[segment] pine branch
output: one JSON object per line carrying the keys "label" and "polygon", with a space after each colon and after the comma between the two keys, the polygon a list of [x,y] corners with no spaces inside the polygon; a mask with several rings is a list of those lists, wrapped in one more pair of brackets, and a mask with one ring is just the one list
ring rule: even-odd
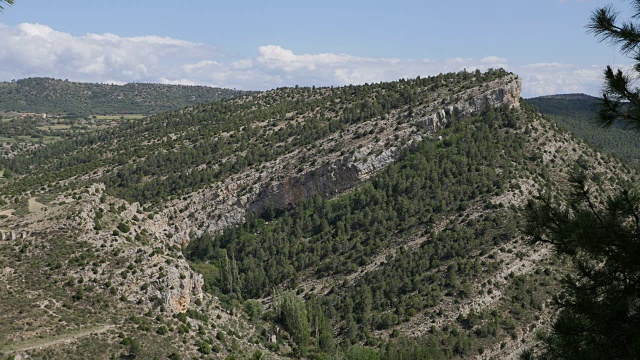
{"label": "pine branch", "polygon": [[4,8],[3,4],[12,5],[13,5],[15,1],[13,0],[0,0],[0,12],[4,10]]}

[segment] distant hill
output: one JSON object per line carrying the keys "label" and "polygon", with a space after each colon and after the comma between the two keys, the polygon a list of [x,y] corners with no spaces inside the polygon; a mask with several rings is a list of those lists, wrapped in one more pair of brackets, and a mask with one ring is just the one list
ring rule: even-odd
{"label": "distant hill", "polygon": [[162,84],[132,83],[124,85],[118,85],[74,82],[49,78],[30,78],[9,82],[0,82],[0,111],[37,112],[84,115],[93,114],[149,114],[172,110],[186,106],[212,102],[225,98],[239,96],[246,93],[242,91],[201,86],[167,85]]}
{"label": "distant hill", "polygon": [[551,117],[557,124],[603,151],[617,156],[633,164],[640,164],[640,138],[636,132],[616,126],[603,130],[596,121],[596,116],[600,99],[595,97],[583,94],[561,94],[525,99],[528,103],[538,108],[542,114]]}

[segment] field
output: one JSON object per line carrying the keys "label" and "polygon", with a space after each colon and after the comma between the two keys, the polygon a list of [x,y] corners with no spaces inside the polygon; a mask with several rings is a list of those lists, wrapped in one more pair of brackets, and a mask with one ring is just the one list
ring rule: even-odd
{"label": "field", "polygon": [[106,115],[92,115],[81,117],[56,115],[24,117],[19,113],[0,113],[0,156],[13,156],[23,151],[39,146],[56,142],[77,133],[88,132],[110,128],[118,125],[123,122],[135,121],[144,118],[144,114]]}
{"label": "field", "polygon": [[90,116],[100,120],[136,120],[144,118],[147,115],[139,114],[126,114],[122,115],[100,115]]}

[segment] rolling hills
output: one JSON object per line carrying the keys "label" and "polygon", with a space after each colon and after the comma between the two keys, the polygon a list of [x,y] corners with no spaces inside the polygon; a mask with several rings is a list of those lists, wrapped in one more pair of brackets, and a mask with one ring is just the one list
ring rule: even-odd
{"label": "rolling hills", "polygon": [[0,82],[0,112],[50,113],[79,116],[109,114],[152,114],[198,104],[213,102],[220,99],[238,96],[245,93],[237,90],[197,86],[169,85],[138,83],[131,83],[124,85],[102,84],[73,82],[48,78],[30,78],[9,82]]}
{"label": "rolling hills", "polygon": [[587,141],[601,151],[614,155],[631,164],[640,164],[640,141],[636,133],[618,124],[608,128],[602,128],[596,120],[596,116],[600,102],[600,99],[585,94],[565,94],[540,97],[525,100],[539,109],[541,113],[549,117],[560,126],[573,133],[579,138]]}

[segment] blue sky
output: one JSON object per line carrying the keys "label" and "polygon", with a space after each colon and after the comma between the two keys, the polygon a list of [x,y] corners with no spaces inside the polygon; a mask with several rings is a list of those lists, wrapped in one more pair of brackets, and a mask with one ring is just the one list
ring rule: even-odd
{"label": "blue sky", "polygon": [[[584,29],[592,10],[609,2],[593,0],[441,1],[299,1],[178,1],[70,0],[63,1],[18,0],[0,16],[0,81],[33,76],[47,76],[72,80],[123,83],[133,81],[212,85],[245,89],[266,89],[280,86],[305,85],[338,85],[379,81],[477,68],[504,67],[523,77],[525,96],[570,92],[599,93],[601,69],[608,64],[623,66],[630,62],[607,44],[600,43]],[[612,4],[625,10],[629,2],[617,1]]]}

